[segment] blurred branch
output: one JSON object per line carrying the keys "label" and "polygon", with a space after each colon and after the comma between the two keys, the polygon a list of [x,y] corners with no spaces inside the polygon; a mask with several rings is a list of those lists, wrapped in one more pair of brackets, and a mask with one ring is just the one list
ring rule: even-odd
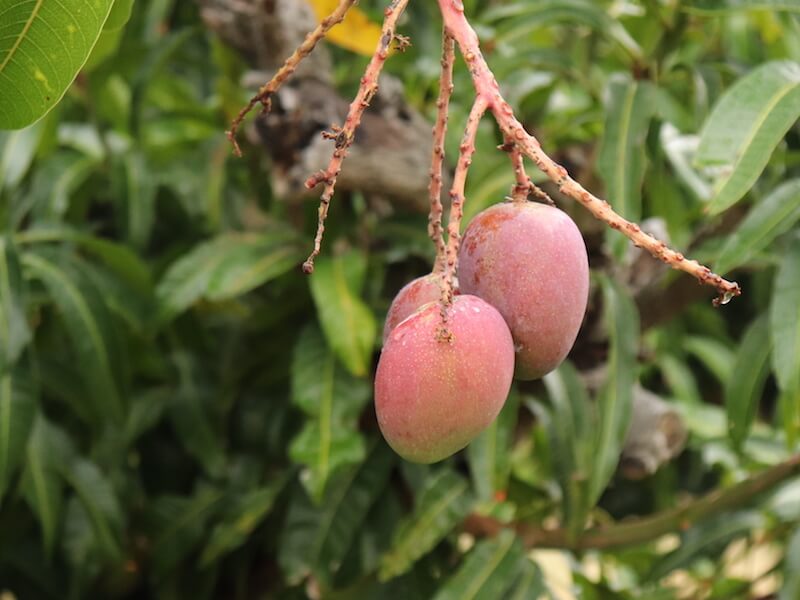
{"label": "blurred branch", "polygon": [[[800,474],[800,455],[796,455],[781,463],[726,489],[717,490],[688,502],[683,506],[650,516],[612,525],[597,527],[587,530],[571,541],[567,531],[563,529],[549,530],[523,523],[516,524],[514,528],[528,547],[540,547],[561,548],[573,550],[604,549],[639,544],[651,541],[665,534],[684,531],[705,518],[745,506],[757,496],[789,478]],[[493,536],[508,526],[493,518],[474,514],[466,519],[464,526],[466,531],[478,536]]]}

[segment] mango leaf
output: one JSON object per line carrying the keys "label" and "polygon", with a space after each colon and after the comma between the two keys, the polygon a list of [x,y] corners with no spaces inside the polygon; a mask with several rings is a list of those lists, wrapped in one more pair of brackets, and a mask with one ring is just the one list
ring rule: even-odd
{"label": "mango leaf", "polygon": [[164,321],[170,320],[202,298],[215,301],[232,298],[245,293],[284,273],[298,263],[301,255],[295,236],[285,232],[268,231],[261,234],[239,233],[224,234],[197,246],[172,264],[156,288],[160,317]]}
{"label": "mango leaf", "polygon": [[90,3],[80,0],[62,0],[58,2],[7,0],[2,7],[3,24],[0,28],[0,77],[3,93],[0,97],[0,129],[16,129],[26,126],[46,114],[61,98],[88,57],[112,8],[113,0],[96,0]]}
{"label": "mango leaf", "polygon": [[503,493],[507,490],[510,468],[510,456],[514,430],[517,420],[519,405],[519,395],[514,387],[498,416],[478,437],[473,440],[467,448],[467,454],[473,483],[478,497],[484,501],[493,499],[498,492]]}
{"label": "mango leaf", "polygon": [[330,347],[351,373],[357,376],[365,376],[368,371],[377,329],[374,315],[358,296],[359,291],[363,283],[363,274],[366,268],[366,259],[361,253],[352,252],[332,258],[324,257],[317,261],[314,274],[309,278],[312,295],[323,331]]}
{"label": "mango leaf", "polygon": [[266,516],[272,508],[276,499],[286,483],[287,477],[280,477],[263,487],[249,492],[243,496],[236,499],[223,520],[217,524],[211,532],[209,540],[202,554],[200,561],[201,566],[207,567],[226,554],[234,550],[246,542],[256,528]]}
{"label": "mango leaf", "polygon": [[[598,171],[606,186],[606,195],[616,211],[629,220],[637,221],[641,219],[642,186],[647,165],[644,145],[651,119],[656,105],[651,86],[646,83],[634,81],[627,77],[618,75],[611,78],[605,93],[606,116],[603,136],[598,159]],[[628,245],[627,238],[618,232],[608,230],[615,256],[621,257]]]}
{"label": "mango leaf", "polygon": [[526,600],[532,598],[541,598],[548,597],[544,579],[541,571],[538,565],[531,561],[525,561],[520,574],[510,590],[505,597],[506,600]]}
{"label": "mango leaf", "polygon": [[770,331],[773,348],[772,365],[780,390],[800,392],[800,238],[796,238],[784,255],[774,279],[774,290],[770,313]]}
{"label": "mango leaf", "polygon": [[7,189],[15,189],[29,170],[44,130],[44,123],[38,123],[17,131],[11,132],[0,132],[0,190]]}
{"label": "mango leaf", "polygon": [[76,365],[83,373],[92,397],[95,415],[99,418],[106,417],[117,423],[122,423],[125,410],[122,394],[117,386],[117,374],[113,325],[107,308],[95,287],[71,264],[62,260],[57,262],[56,255],[39,251],[25,253],[22,258],[23,265],[32,277],[41,281],[49,291],[50,297],[58,308],[76,353]]}
{"label": "mango leaf", "polygon": [[124,516],[118,499],[109,481],[100,470],[97,465],[90,461],[82,458],[77,458],[62,469],[62,474],[69,486],[73,488],[77,496],[90,519],[98,546],[109,561],[115,563],[119,562],[122,557],[122,537],[124,529]]}
{"label": "mango leaf", "polygon": [[67,436],[63,431],[40,415],[36,419],[27,444],[22,485],[22,494],[36,516],[42,531],[45,551],[50,557],[55,547],[57,533],[60,527],[63,501],[63,480],[61,472],[73,453],[73,449]]}
{"label": "mango leaf", "polygon": [[800,219],[800,179],[792,179],[780,185],[763,200],[754,206],[740,225],[727,239],[719,254],[715,267],[716,271],[723,274],[744,263],[768,246],[776,238],[791,229]]}
{"label": "mango leaf", "polygon": [[161,580],[174,570],[180,562],[200,545],[206,533],[206,525],[209,519],[221,509],[225,495],[217,489],[209,487],[200,487],[191,497],[177,496],[161,496],[151,503],[150,512],[146,515],[149,525],[155,536],[151,550],[153,574],[157,580]]}
{"label": "mango leaf", "polygon": [[36,394],[26,377],[14,370],[0,375],[0,503],[11,480],[24,458],[25,450],[33,425],[36,409]]}
{"label": "mango leaf", "polygon": [[800,527],[796,527],[793,532],[788,541],[784,555],[784,561],[783,570],[784,578],[783,585],[778,597],[779,600],[793,600],[800,597]]}
{"label": "mango leaf", "polygon": [[595,460],[590,479],[590,503],[596,502],[616,470],[630,420],[633,387],[638,378],[636,358],[639,334],[639,318],[635,305],[625,291],[609,278],[602,278],[604,308],[604,319],[609,335],[610,342],[607,379],[598,399],[598,413],[599,417]]}
{"label": "mango leaf", "polygon": [[311,496],[317,502],[321,501],[329,478],[339,469],[362,460],[365,452],[363,437],[357,430],[356,421],[358,415],[370,396],[370,386],[365,380],[357,379],[342,369],[328,348],[318,329],[310,326],[303,330],[296,344],[291,370],[292,384],[292,401],[310,417],[300,434],[292,441],[289,451],[291,459],[307,466],[301,477]]}
{"label": "mango leaf", "polygon": [[[326,37],[328,41],[359,54],[370,57],[375,51],[381,37],[381,27],[370,20],[366,14],[356,7],[352,7],[348,11],[343,21],[331,29]],[[309,0],[319,21],[325,18],[333,12],[339,4],[337,0]]]}
{"label": "mango leaf", "polygon": [[132,10],[135,0],[115,0],[107,19],[103,27],[104,31],[112,31],[117,30],[125,26],[131,17]]}
{"label": "mango leaf", "polygon": [[477,544],[457,571],[444,585],[434,597],[434,600],[492,600],[504,597],[520,574],[527,559],[521,542],[511,530],[504,530],[494,538],[481,541]]}
{"label": "mango leaf", "polygon": [[315,506],[304,493],[296,493],[291,502],[280,547],[279,560],[291,581],[298,581],[313,571],[324,584],[330,584],[331,576],[338,571],[348,551],[355,541],[370,510],[386,487],[394,455],[383,442],[376,441],[371,447],[366,460],[361,464],[341,474],[336,480],[336,485],[330,486],[321,505]]}
{"label": "mango leaf", "polygon": [[467,481],[450,470],[441,470],[430,479],[421,494],[411,515],[399,523],[393,536],[392,546],[382,558],[378,576],[380,580],[385,581],[407,572],[417,560],[427,553],[459,523],[473,507],[474,500],[468,489]]}
{"label": "mango leaf", "polygon": [[800,65],[790,61],[771,61],[758,67],[740,79],[723,94],[704,125],[695,159],[696,166],[713,168],[718,174],[714,186],[714,196],[707,208],[711,214],[717,214],[738,202],[755,182],[768,162],[773,150],[800,116]]}
{"label": "mango leaf", "polygon": [[741,448],[754,419],[764,384],[769,371],[769,360],[771,345],[769,323],[765,313],[747,327],[739,347],[733,372],[725,387],[725,399],[730,439],[736,448]]}
{"label": "mango leaf", "polygon": [[578,373],[570,362],[564,361],[558,369],[546,375],[544,380],[551,406],[549,421],[546,425],[554,470],[562,491],[564,520],[571,535],[575,536],[584,528],[590,500],[588,487],[594,454],[594,434],[597,415]]}
{"label": "mango leaf", "polygon": [[31,338],[31,333],[28,325],[25,307],[26,295],[25,283],[22,274],[18,255],[15,248],[7,236],[0,235],[0,374],[11,367],[17,360]]}
{"label": "mango leaf", "polygon": [[719,15],[732,13],[740,11],[765,10],[776,11],[789,11],[800,12],[800,4],[795,0],[689,0],[681,5],[681,9],[689,12],[706,15]]}
{"label": "mango leaf", "polygon": [[725,344],[711,337],[690,336],[684,339],[683,345],[684,349],[698,359],[716,377],[719,382],[724,384],[729,379],[734,367],[735,357],[733,351]]}

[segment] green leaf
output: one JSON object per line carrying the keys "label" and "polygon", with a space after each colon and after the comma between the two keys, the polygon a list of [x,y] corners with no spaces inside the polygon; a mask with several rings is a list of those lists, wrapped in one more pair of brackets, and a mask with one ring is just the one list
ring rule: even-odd
{"label": "green leaf", "polygon": [[475,501],[468,490],[468,482],[450,470],[441,470],[431,478],[420,496],[413,513],[398,525],[393,536],[392,546],[382,558],[378,578],[383,581],[393,578],[408,571],[416,561],[428,552],[456,526],[469,513]]}
{"label": "green leaf", "polygon": [[8,236],[0,235],[0,374],[11,367],[31,340],[31,333],[28,325],[25,305],[26,301],[26,290],[17,252]]}
{"label": "green leaf", "polygon": [[16,129],[26,126],[46,114],[61,98],[88,57],[112,8],[113,0],[60,0],[56,2],[41,0],[4,0],[0,12],[3,18],[0,28],[0,82],[3,92],[0,96],[0,129]]}
{"label": "green leaf", "polygon": [[122,557],[122,537],[124,529],[124,516],[120,505],[112,486],[108,480],[94,463],[82,458],[78,458],[61,470],[66,481],[74,490],[91,521],[97,543],[106,558],[111,562],[118,563]]}
{"label": "green leaf", "polygon": [[22,493],[38,520],[41,528],[46,553],[51,556],[57,540],[56,536],[60,525],[63,502],[63,481],[61,473],[64,465],[69,459],[73,450],[68,438],[61,429],[51,424],[40,415],[36,419],[26,447],[25,468],[22,484]]}
{"label": "green leaf", "polygon": [[271,510],[276,499],[286,483],[287,477],[280,477],[264,487],[251,491],[236,499],[233,506],[228,510],[225,518],[215,526],[211,532],[209,540],[202,554],[200,561],[201,566],[207,567],[222,557],[245,543],[252,533]]}
{"label": "green leaf", "polygon": [[202,298],[217,301],[239,296],[281,275],[298,263],[301,256],[296,236],[288,232],[273,230],[259,234],[241,233],[224,234],[197,246],[172,264],[158,285],[156,290],[162,320],[168,321]]}
{"label": "green leaf", "polygon": [[474,487],[479,498],[484,501],[494,499],[496,492],[506,492],[511,467],[510,462],[511,447],[519,409],[519,395],[513,387],[511,392],[497,418],[477,437],[470,444],[467,448],[467,454]]}
{"label": "green leaf", "polygon": [[104,31],[112,31],[117,30],[125,26],[129,20],[131,16],[134,0],[114,0],[112,8],[104,25]]}
{"label": "green leaf", "polygon": [[784,555],[783,573],[784,575],[783,585],[778,597],[779,600],[794,600],[800,596],[800,527],[796,527],[788,541]]}
{"label": "green leaf", "polygon": [[[606,93],[606,116],[603,136],[598,159],[598,171],[605,184],[606,195],[617,213],[630,220],[637,221],[641,219],[642,187],[647,163],[644,145],[651,119],[656,105],[651,86],[646,83],[634,81],[627,76],[611,76]],[[628,244],[627,239],[620,233],[609,229],[609,237],[613,242],[614,254],[619,257],[623,254]]]}
{"label": "green leaf", "polygon": [[291,581],[299,580],[313,571],[325,584],[330,583],[332,575],[338,571],[348,551],[355,541],[370,510],[386,487],[394,455],[383,442],[378,441],[371,446],[366,462],[342,474],[328,490],[323,501],[318,507],[311,503],[305,494],[296,494],[290,503],[290,508],[281,542],[279,560]]}
{"label": "green leaf", "polygon": [[93,285],[70,263],[52,260],[51,253],[37,252],[26,252],[22,258],[22,263],[31,276],[41,281],[48,289],[50,297],[59,310],[76,352],[76,365],[83,373],[92,397],[96,417],[104,416],[121,425],[125,409],[122,395],[117,386],[113,332],[111,318],[102,299]]}
{"label": "green leaf", "polygon": [[366,264],[366,258],[355,251],[333,258],[321,258],[316,264],[315,271],[309,279],[311,291],[322,328],[329,345],[351,373],[357,376],[365,376],[368,372],[377,330],[375,316],[358,296]]}
{"label": "green leaf", "polygon": [[4,494],[11,480],[24,458],[25,450],[33,425],[37,402],[36,395],[29,382],[14,370],[0,375],[0,505]]}
{"label": "green leaf", "polygon": [[365,450],[363,438],[357,430],[356,421],[358,415],[370,396],[370,385],[364,380],[356,379],[341,368],[316,327],[308,326],[301,334],[296,345],[291,369],[292,383],[292,401],[310,417],[303,429],[292,442],[289,450],[291,459],[309,467],[301,477],[312,498],[318,502],[322,499],[328,479],[339,469],[349,464],[356,463],[363,459]]}
{"label": "green leaf", "polygon": [[772,366],[780,389],[788,393],[792,391],[796,393],[800,392],[800,238],[796,238],[784,255],[774,279],[774,290],[770,312],[770,331],[773,348],[772,359]]}
{"label": "green leaf", "polygon": [[719,15],[733,13],[739,11],[766,10],[773,11],[789,11],[800,12],[800,4],[795,0],[689,0],[682,5],[680,9],[690,12],[706,15]]}
{"label": "green leaf", "polygon": [[734,367],[735,357],[733,351],[725,344],[711,337],[689,336],[683,342],[683,348],[688,352],[693,355],[716,377],[719,382],[724,384],[729,379]]}
{"label": "green leaf", "polygon": [[27,173],[33,160],[44,130],[43,123],[38,123],[18,131],[10,132],[0,132],[0,190],[7,189],[14,189]]}
{"label": "green leaf", "polygon": [[584,528],[590,500],[588,487],[594,459],[594,428],[597,417],[593,403],[589,400],[588,395],[577,371],[570,362],[566,361],[554,371],[546,375],[543,380],[547,389],[551,407],[550,423],[545,424],[548,436],[554,471],[562,491],[564,520],[571,535],[575,536]]}
{"label": "green leaf", "polygon": [[610,342],[607,379],[598,399],[598,410],[599,418],[595,459],[590,481],[590,495],[592,504],[597,501],[616,469],[630,422],[633,387],[638,378],[636,358],[639,334],[639,317],[635,305],[626,292],[610,279],[602,278],[602,285],[604,304],[604,318]]}
{"label": "green leaf", "polygon": [[723,274],[740,265],[745,263],[779,236],[788,231],[800,220],[800,179],[792,179],[780,185],[765,198],[753,207],[739,227],[730,235],[720,251],[715,267],[716,272]]}
{"label": "green leaf", "polygon": [[754,419],[764,384],[769,371],[769,359],[771,347],[767,315],[763,314],[748,327],[740,343],[733,372],[725,387],[725,399],[730,439],[736,448],[741,448]]}
{"label": "green leaf", "polygon": [[444,585],[434,597],[434,600],[492,600],[504,597],[519,575],[527,559],[521,542],[512,531],[504,529],[495,538],[481,541],[469,554],[459,569]]}
{"label": "green leaf", "polygon": [[740,79],[723,94],[704,125],[695,161],[698,166],[712,167],[719,173],[714,186],[714,196],[708,207],[711,214],[718,214],[739,201],[755,182],[768,162],[773,151],[800,115],[800,65],[790,61],[772,61],[758,67]]}
{"label": "green leaf", "polygon": [[157,580],[161,580],[176,568],[181,561],[200,545],[206,533],[206,525],[209,519],[220,510],[226,495],[214,488],[202,487],[190,497],[176,496],[161,496],[151,503],[148,520],[155,536],[151,550],[153,575]]}

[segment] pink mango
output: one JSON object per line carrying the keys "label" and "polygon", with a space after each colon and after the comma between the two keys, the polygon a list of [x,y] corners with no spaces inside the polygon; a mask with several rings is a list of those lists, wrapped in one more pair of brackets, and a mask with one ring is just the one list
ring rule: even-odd
{"label": "pink mango", "polygon": [[578,228],[569,216],[557,208],[535,202],[505,202],[494,205],[480,213],[472,220],[464,234],[459,254],[459,277],[462,293],[479,296],[496,308],[503,315],[513,336],[516,355],[515,377],[523,380],[536,379],[555,369],[564,360],[574,343],[586,310],[589,287],[589,269],[585,244]]}
{"label": "pink mango", "polygon": [[494,420],[504,404],[509,392],[514,370],[514,353],[511,335],[503,318],[493,307],[475,296],[459,295],[448,311],[447,329],[452,335],[449,341],[441,340],[438,335],[442,322],[438,302],[429,303],[395,327],[388,337],[379,361],[375,378],[375,405],[379,426],[387,442],[400,455],[411,462],[430,463],[442,460],[463,448]]}
{"label": "pink mango", "polygon": [[394,298],[387,314],[383,331],[383,343],[385,344],[390,333],[399,323],[415,312],[426,303],[439,300],[441,294],[440,281],[442,276],[432,273],[413,280],[404,286]]}

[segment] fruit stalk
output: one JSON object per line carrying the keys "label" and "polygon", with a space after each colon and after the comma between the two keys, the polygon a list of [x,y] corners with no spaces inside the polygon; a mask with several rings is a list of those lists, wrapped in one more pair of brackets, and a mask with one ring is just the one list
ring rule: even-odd
{"label": "fruit stalk", "polygon": [[447,309],[453,304],[453,296],[454,276],[457,268],[458,254],[461,236],[460,228],[465,198],[465,189],[466,179],[475,149],[475,141],[480,120],[487,109],[487,103],[482,96],[478,96],[475,100],[469,114],[459,149],[459,156],[449,194],[451,203],[448,221],[448,236],[445,268],[442,275],[442,294],[440,304],[440,309],[442,321],[442,328],[440,332],[440,339],[449,339],[449,334],[447,330]]}
{"label": "fruit stalk", "polygon": [[437,116],[433,131],[433,143],[429,186],[430,208],[428,230],[429,235],[436,249],[433,273],[442,273],[445,267],[446,248],[444,240],[442,224],[443,206],[441,201],[442,181],[442,166],[445,154],[444,142],[447,127],[450,97],[453,90],[453,67],[455,56],[454,39],[443,30],[442,41],[441,75],[437,103]]}
{"label": "fruit stalk", "polygon": [[480,50],[478,36],[466,18],[461,0],[438,0],[446,31],[455,39],[470,71],[477,96],[483,99],[487,107],[492,113],[505,137],[520,147],[522,152],[534,161],[538,168],[558,186],[560,192],[580,203],[596,217],[612,228],[620,231],[635,244],[672,267],[692,275],[702,283],[715,287],[720,295],[714,302],[716,306],[740,295],[741,291],[738,284],[724,279],[696,261],[687,259],[680,253],[668,247],[665,243],[646,233],[636,224],[625,219],[616,213],[608,202],[593,195],[570,177],[566,169],[551,158],[542,150],[540,142],[526,131],[514,115],[511,107],[501,94],[496,80]]}
{"label": "fruit stalk", "polygon": [[361,79],[359,90],[351,104],[343,127],[333,127],[333,131],[322,133],[325,137],[334,140],[335,149],[327,168],[309,177],[305,184],[308,189],[312,189],[322,182],[325,186],[320,200],[318,212],[318,221],[313,250],[303,265],[303,270],[307,275],[313,272],[315,257],[319,254],[330,202],[334,192],[336,181],[343,162],[354,139],[355,131],[360,123],[363,113],[378,90],[378,79],[389,53],[390,44],[397,39],[399,48],[404,48],[408,43],[408,39],[395,36],[396,24],[408,4],[408,0],[394,0],[385,10],[381,36],[377,47]]}
{"label": "fruit stalk", "polygon": [[330,29],[341,22],[350,8],[355,4],[357,0],[339,0],[338,6],[328,17],[324,18],[312,32],[308,34],[304,40],[269,81],[259,89],[258,93],[252,97],[246,106],[242,108],[231,124],[230,129],[225,133],[233,146],[235,155],[241,156],[241,150],[236,139],[239,126],[250,111],[259,103],[263,104],[264,111],[270,111],[270,98],[295,71],[304,58],[310,54],[320,40],[324,38]]}

